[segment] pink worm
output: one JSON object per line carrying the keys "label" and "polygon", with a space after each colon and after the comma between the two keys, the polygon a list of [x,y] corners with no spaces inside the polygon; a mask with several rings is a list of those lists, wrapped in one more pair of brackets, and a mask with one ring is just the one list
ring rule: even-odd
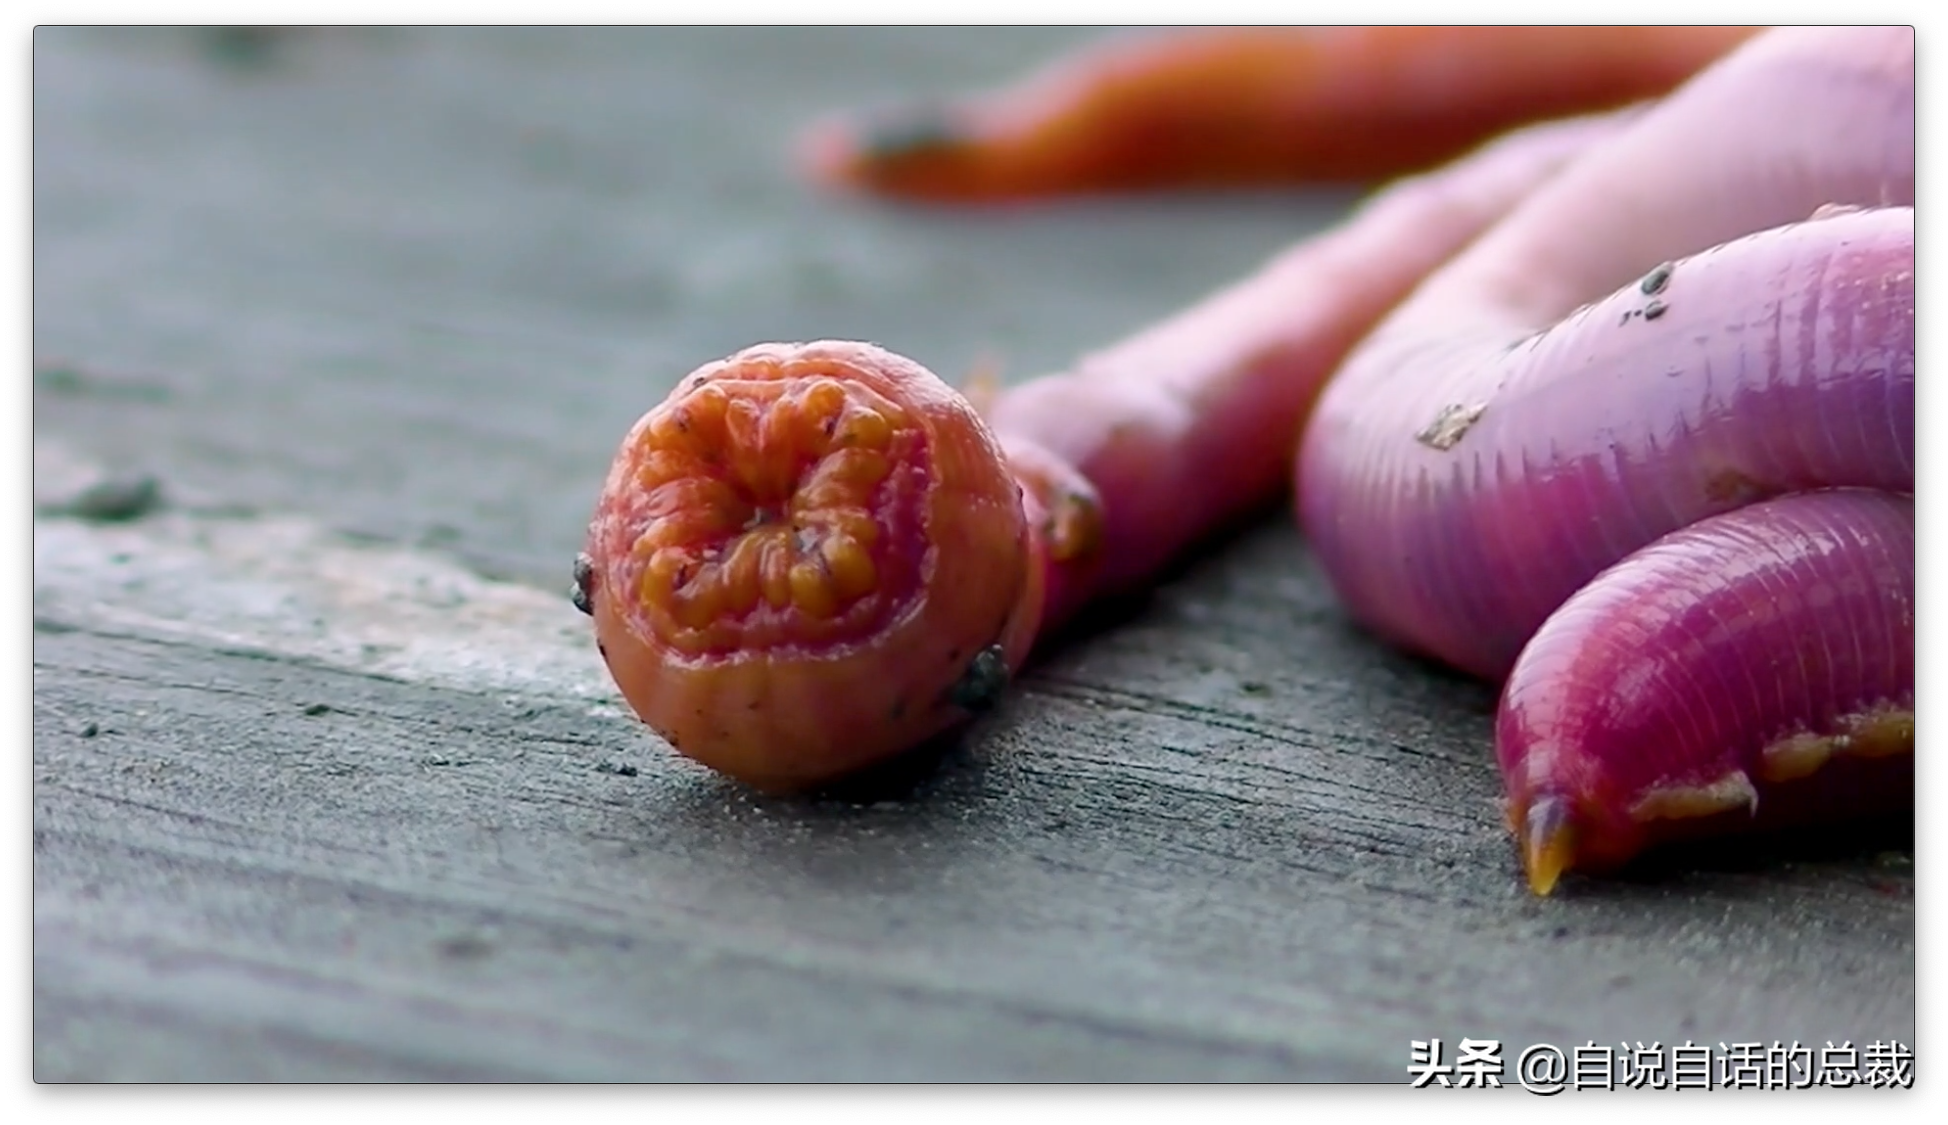
{"label": "pink worm", "polygon": [[[1565,868],[1612,866],[1654,839],[1781,802],[1805,817],[1857,811],[1859,800],[1803,801],[1778,791],[1806,763],[1906,755],[1889,777],[1911,768],[1913,655],[1911,511],[1815,493],[1838,486],[1912,494],[1914,461],[1913,46],[1910,28],[1772,31],[1706,72],[1532,194],[1503,222],[1434,274],[1353,353],[1323,393],[1300,447],[1299,516],[1350,610],[1385,636],[1505,685],[1497,749],[1533,889],[1545,894]],[[1912,786],[1866,782],[1878,808]],[[1849,537],[1835,528],[1858,515],[1874,530]],[[1807,536],[1823,544],[1813,555],[1792,553]]]}
{"label": "pink worm", "polygon": [[[1530,191],[1580,154],[1617,133],[1625,114],[1553,122],[1513,133],[1447,168],[1399,182],[1367,202],[1351,219],[1282,253],[1254,275],[1137,334],[1080,360],[1071,369],[1009,387],[984,413],[1028,488],[1031,514],[1084,510],[1087,536],[1047,535],[1045,626],[1054,626],[1092,598],[1137,588],[1165,562],[1211,532],[1274,503],[1284,490],[1298,431],[1326,379],[1355,343],[1426,274],[1468,244]],[[1064,538],[1088,538],[1088,544],[1065,549]]]}

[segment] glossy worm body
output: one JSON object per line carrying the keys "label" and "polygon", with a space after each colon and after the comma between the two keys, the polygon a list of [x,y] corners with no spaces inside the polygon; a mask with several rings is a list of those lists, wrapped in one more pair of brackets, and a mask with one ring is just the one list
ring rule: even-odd
{"label": "glossy worm body", "polygon": [[[1892,207],[1775,229],[1660,268],[1643,283],[1590,306],[1535,339],[1447,356],[1422,349],[1389,353],[1377,339],[1323,398],[1299,473],[1304,522],[1348,606],[1385,635],[1485,677],[1509,679],[1497,747],[1534,888],[1545,893],[1563,869],[1618,863],[1656,835],[1649,823],[1769,806],[1764,786],[1778,772],[1753,757],[1782,737],[1837,735],[1860,715],[1879,714],[1911,733],[1913,684],[1912,501],[1879,509],[1810,490],[1850,486],[1870,500],[1913,491],[1914,433],[1912,210]],[[1831,538],[1830,523],[1872,515],[1876,532],[1857,542]],[[1826,656],[1833,645],[1861,646],[1860,659],[1840,669]],[[1745,507],[1789,493],[1820,499]]]}
{"label": "glossy worm body", "polygon": [[[638,713],[687,755],[765,789],[812,787],[898,753],[988,706],[1038,638],[1092,597],[1139,584],[1201,536],[1269,502],[1295,479],[1298,516],[1349,612],[1384,637],[1505,685],[1495,745],[1532,889],[1547,894],[1564,870],[1608,868],[1671,836],[1912,807],[1914,580],[1913,46],[1909,28],[1787,30],[1762,34],[1648,109],[1535,126],[1384,191],[1343,224],[1282,254],[1254,276],[1059,373],[1006,389],[981,415],[921,366],[864,343],[764,344],[698,370],[629,434],[604,487],[575,586],[618,684]],[[1048,158],[1149,120],[1158,103],[1130,91],[1174,88],[1190,55],[1091,56],[1002,98],[1021,133],[981,133],[919,179],[879,186],[949,199],[1200,182],[1133,165]],[[1616,95],[1660,93],[1747,35],[1708,29],[1661,40],[1612,73]],[[1545,113],[1552,81],[1573,105],[1604,104],[1587,85],[1543,77],[1525,91],[1527,114]],[[1402,130],[1454,116],[1408,91],[1390,103]],[[1194,147],[1173,157],[1221,181],[1243,165]],[[1293,82],[1227,93],[1241,106],[1275,88],[1287,113]],[[1482,135],[1509,122],[1478,106]],[[1275,56],[1298,40],[1254,45]]]}
{"label": "glossy worm body", "polygon": [[[1772,565],[1792,539],[1854,510],[1834,500],[1762,506],[1723,526],[1708,521],[1769,498],[1839,487],[1912,494],[1915,442],[1912,40],[1906,28],[1775,32],[1713,69],[1531,196],[1489,234],[1433,275],[1358,348],[1323,394],[1303,442],[1296,481],[1302,522],[1351,612],[1388,637],[1488,679],[1509,675],[1497,748],[1532,887],[1546,894],[1564,869],[1613,866],[1685,818],[1736,824],[1719,814],[1771,812],[1780,769],[1762,755],[1782,739],[1858,739],[1891,775],[1860,783],[1900,809],[1912,748],[1913,644],[1911,528],[1904,571],[1888,569],[1884,508],[1871,541],[1833,544],[1815,564]],[[1840,643],[1866,650],[1831,683],[1806,684]],[[1801,816],[1858,812],[1859,800],[1790,801]],[[1645,663],[1643,647],[1681,652],[1683,660]],[[1699,717],[1709,709],[1737,719],[1737,732]],[[1868,587],[1880,587],[1889,604],[1868,612]],[[1741,627],[1740,614],[1772,620],[1767,629]],[[1847,755],[1802,753],[1804,764]],[[1707,570],[1673,563],[1711,557]],[[1704,617],[1671,614],[1694,602]]]}

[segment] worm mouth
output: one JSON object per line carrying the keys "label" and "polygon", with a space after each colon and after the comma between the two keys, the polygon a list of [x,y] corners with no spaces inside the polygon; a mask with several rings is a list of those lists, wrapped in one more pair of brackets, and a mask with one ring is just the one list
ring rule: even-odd
{"label": "worm mouth", "polygon": [[820,370],[745,363],[733,374],[699,375],[640,423],[625,444],[617,472],[632,474],[612,530],[627,542],[612,576],[652,634],[688,656],[841,645],[877,631],[919,594],[932,552],[925,538],[923,503],[929,480],[926,433],[900,404],[855,381],[843,382]]}
{"label": "worm mouth", "polygon": [[683,754],[761,788],[783,791],[814,785],[917,744],[988,703],[1028,651],[1045,600],[1040,545],[1000,446],[973,408],[925,368],[868,343],[824,340],[805,344],[760,344],[698,370],[632,428],[613,463],[589,530],[587,583],[599,649],[631,709]]}

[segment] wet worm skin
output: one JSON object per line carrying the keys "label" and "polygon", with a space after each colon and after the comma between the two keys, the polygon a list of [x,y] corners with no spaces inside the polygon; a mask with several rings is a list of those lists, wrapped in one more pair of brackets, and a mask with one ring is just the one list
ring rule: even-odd
{"label": "wet worm skin", "polygon": [[[1504,342],[1455,335],[1375,337],[1324,392],[1299,457],[1299,513],[1332,581],[1354,613],[1390,638],[1486,678],[1503,679],[1547,619],[1550,649],[1530,658],[1501,725],[1499,754],[1535,890],[1546,892],[1562,868],[1610,866],[1642,845],[1644,821],[1711,814],[1757,802],[1768,777],[1729,762],[1718,726],[1679,721],[1649,740],[1599,732],[1633,674],[1586,607],[1630,601],[1635,584],[1656,595],[1644,613],[1690,599],[1715,611],[1780,614],[1784,577],[1761,589],[1743,584],[1761,563],[1730,553],[1709,573],[1640,577],[1631,556],[1674,532],[1769,498],[1839,486],[1912,494],[1915,438],[1913,209],[1895,207],[1845,213],[1762,232],[1665,266],[1534,337]],[[1891,637],[1853,604],[1875,593],[1838,573],[1803,592],[1775,629],[1722,629],[1692,666],[1696,682],[1724,685],[1712,705],[1756,738],[1784,738],[1794,724],[1904,705],[1911,749],[1912,611]],[[1758,541],[1787,536],[1795,507],[1759,506],[1712,538],[1659,545],[1664,554],[1717,550],[1744,531]],[[1839,643],[1895,648],[1846,667],[1820,708],[1790,691]],[[1695,714],[1676,679],[1640,689],[1676,715]],[[1549,677],[1566,640],[1597,647],[1565,680]],[[1583,718],[1536,723],[1538,692]],[[1700,636],[1669,624],[1641,635],[1651,645]],[[1817,523],[1838,510],[1830,499],[1800,518]],[[1827,563],[1845,572],[1847,552],[1837,549]]]}
{"label": "wet worm skin", "polygon": [[571,601],[593,617],[598,649],[626,702],[678,751],[762,790],[809,788],[904,750],[992,705],[1030,646],[1042,607],[1043,543],[1023,490],[992,434],[967,401],[921,366],[867,343],[837,340],[755,345],[695,370],[631,428],[616,452],[574,567]]}
{"label": "wet worm skin", "polygon": [[[1240,286],[991,404],[980,463],[955,461],[987,509],[944,547],[909,516],[956,521],[973,513],[932,488],[902,488],[886,503],[859,462],[803,498],[779,484],[797,451],[825,447],[814,423],[879,378],[893,398],[866,411],[889,423],[955,416],[962,437],[984,429],[910,363],[843,342],[734,356],[740,396],[801,359],[864,361],[833,384],[792,380],[781,413],[659,408],[624,445],[591,529],[591,563],[575,579],[624,694],[681,751],[762,787],[799,787],[864,765],[991,704],[1034,637],[1091,597],[1141,582],[1167,557],[1273,490],[1320,384],[1331,377],[1299,454],[1299,512],[1332,580],[1353,612],[1393,639],[1487,678],[1508,677],[1498,750],[1533,889],[1547,893],[1563,869],[1607,867],[1670,832],[1875,806],[1912,785],[1912,515],[1885,508],[1913,479],[1912,32],[1896,28],[1771,32],[1598,146],[1584,134],[1520,137],[1381,197],[1345,226],[1295,249]],[[862,613],[913,601],[929,608],[893,645]],[[955,561],[990,539],[1014,544],[1007,557],[933,576],[912,560]],[[1831,201],[1882,206],[1773,229]],[[1735,737],[1699,718],[1702,705],[1737,721]],[[980,613],[963,613],[975,585],[997,599]],[[1572,314],[1572,306],[1644,269],[1633,282]],[[751,436],[714,418],[766,421]],[[800,523],[846,523],[846,539]],[[925,455],[899,461],[929,480]]]}
{"label": "wet worm skin", "polygon": [[[1324,383],[1355,345],[1423,276],[1460,250],[1533,189],[1628,126],[1630,114],[1608,114],[1536,125],[1499,139],[1454,166],[1394,183],[1366,202],[1348,220],[1276,255],[1254,274],[1153,325],[1079,359],[1069,369],[1006,388],[987,412],[1015,470],[1047,509],[1088,511],[1087,534],[1052,535],[1044,631],[1095,598],[1136,590],[1194,542],[1276,502],[1285,489],[1300,427]],[[1089,548],[1063,552],[1065,540]]]}
{"label": "wet worm skin", "polygon": [[1635,283],[1526,340],[1370,348],[1327,386],[1306,439],[1298,476],[1302,518],[1343,600],[1360,616],[1397,640],[1485,678],[1500,679],[1546,616],[1606,566],[1669,531],[1765,497],[1811,488],[1845,486],[1912,491],[1915,431],[1913,211],[1890,207],[1790,226],[1736,241],[1672,265],[1654,298]]}
{"label": "wet worm skin", "polygon": [[630,430],[615,455],[573,572],[570,600],[594,618],[598,648],[629,705],[679,752],[761,789],[811,789],[892,755],[993,706],[1031,645],[1091,600],[1137,587],[1190,543],[1279,494],[1299,422],[1323,381],[1360,335],[1423,276],[1566,163],[1621,128],[1620,117],[1545,124],[1504,138],[1458,166],[1389,188],[1345,223],[1280,255],[1254,276],[1077,363],[995,395],[984,414],[917,363],[858,340],[760,344],[696,370]]}
{"label": "wet worm skin", "polygon": [[1915,567],[1913,498],[1849,488],[1794,494],[1700,521],[1627,558],[1572,597],[1527,644],[1504,689],[1496,740],[1519,836],[1538,845],[1528,864],[1543,885],[1572,857],[1584,868],[1613,867],[1653,840],[1712,830],[1711,817],[1789,821],[1813,810],[1826,818],[1912,801]]}

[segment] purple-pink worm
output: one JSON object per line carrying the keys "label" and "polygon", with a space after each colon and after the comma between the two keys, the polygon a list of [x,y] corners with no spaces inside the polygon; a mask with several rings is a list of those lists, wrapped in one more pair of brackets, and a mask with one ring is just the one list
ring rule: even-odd
{"label": "purple-pink worm", "polygon": [[1564,870],[1609,868],[1668,836],[1911,805],[1913,720],[1914,172],[1913,31],[1904,27],[1772,31],[1713,67],[1557,176],[1419,288],[1346,360],[1323,393],[1301,441],[1297,475],[1299,517],[1349,610],[1382,635],[1504,686],[1496,739],[1510,815],[1534,891],[1547,894]]}

